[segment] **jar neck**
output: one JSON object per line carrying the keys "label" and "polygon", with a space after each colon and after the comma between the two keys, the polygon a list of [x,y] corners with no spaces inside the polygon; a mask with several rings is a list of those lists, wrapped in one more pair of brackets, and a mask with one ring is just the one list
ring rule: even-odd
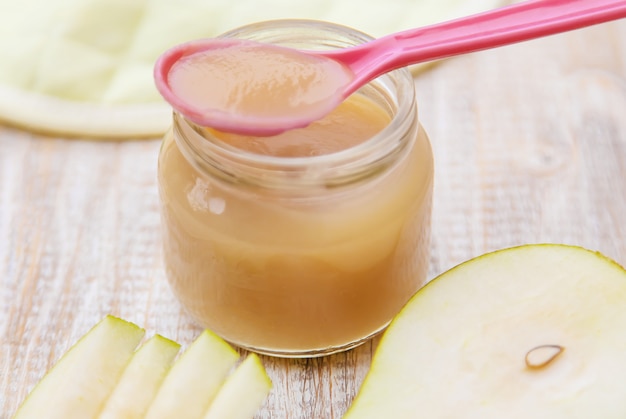
{"label": "jar neck", "polygon": [[217,177],[227,182],[272,189],[297,189],[305,187],[337,187],[355,183],[385,171],[392,166],[407,153],[417,134],[418,126],[416,116],[398,120],[398,126],[389,126],[375,136],[356,146],[335,153],[309,157],[280,157],[256,154],[244,151],[228,145],[213,137],[206,131],[190,122],[179,114],[175,113],[173,127],[174,139],[182,153],[189,162],[198,172]]}

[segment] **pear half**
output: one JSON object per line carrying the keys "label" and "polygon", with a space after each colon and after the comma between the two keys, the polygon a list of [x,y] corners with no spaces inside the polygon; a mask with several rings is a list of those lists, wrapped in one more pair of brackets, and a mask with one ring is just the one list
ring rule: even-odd
{"label": "pear half", "polygon": [[416,294],[395,318],[382,338],[365,381],[344,419],[388,418],[477,419],[525,418],[540,419],[626,418],[626,271],[616,263],[597,253],[577,247],[547,244],[522,246],[490,253],[464,263],[439,276]]}
{"label": "pear half", "polygon": [[15,414],[14,419],[82,419],[95,417],[113,390],[144,334],[144,330],[132,323],[110,316],[106,316],[77,342],[38,383]]}

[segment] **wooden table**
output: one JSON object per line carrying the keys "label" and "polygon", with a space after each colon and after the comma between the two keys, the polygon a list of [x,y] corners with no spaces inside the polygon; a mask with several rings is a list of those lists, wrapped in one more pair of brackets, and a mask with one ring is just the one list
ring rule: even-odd
{"label": "wooden table", "polygon": [[[448,60],[416,79],[422,121],[431,137],[437,162],[430,278],[471,257],[492,250],[525,243],[552,242],[575,244],[599,251],[626,265],[626,20],[531,42]],[[0,128],[0,418],[9,418],[34,383],[73,342],[108,312],[137,323],[148,329],[187,344],[201,331],[181,310],[167,286],[162,267],[155,170],[159,141],[95,142],[44,137],[6,126]],[[275,387],[258,418],[339,418],[348,407],[367,371],[377,340],[349,352],[320,359],[294,360],[263,358]]]}

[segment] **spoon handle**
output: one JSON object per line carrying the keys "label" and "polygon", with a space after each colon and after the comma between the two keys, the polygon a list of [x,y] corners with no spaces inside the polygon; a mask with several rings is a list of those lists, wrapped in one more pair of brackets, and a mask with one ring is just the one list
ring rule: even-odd
{"label": "spoon handle", "polygon": [[352,85],[361,85],[363,80],[370,80],[388,71],[408,65],[501,46],[576,29],[626,17],[626,0],[530,0],[474,15],[424,27],[405,31],[377,39],[369,44],[370,48],[353,47],[348,56],[342,54],[342,61],[348,63],[359,80],[354,80]]}

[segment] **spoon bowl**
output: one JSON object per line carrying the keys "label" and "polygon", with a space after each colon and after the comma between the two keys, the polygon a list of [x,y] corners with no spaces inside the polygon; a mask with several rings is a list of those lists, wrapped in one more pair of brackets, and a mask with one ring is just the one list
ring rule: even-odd
{"label": "spoon bowl", "polygon": [[[263,136],[275,135],[291,129],[304,127],[330,113],[336,106],[361,87],[381,75],[400,67],[506,45],[576,29],[626,17],[626,0],[528,0],[523,2],[446,22],[396,33],[351,48],[323,51],[303,51],[272,45],[234,39],[205,39],[181,45],[168,51],[160,57],[155,66],[156,87],[173,108],[197,124],[233,133]],[[227,73],[236,73],[225,82],[220,78]],[[206,90],[198,89],[204,81],[208,82]]]}

